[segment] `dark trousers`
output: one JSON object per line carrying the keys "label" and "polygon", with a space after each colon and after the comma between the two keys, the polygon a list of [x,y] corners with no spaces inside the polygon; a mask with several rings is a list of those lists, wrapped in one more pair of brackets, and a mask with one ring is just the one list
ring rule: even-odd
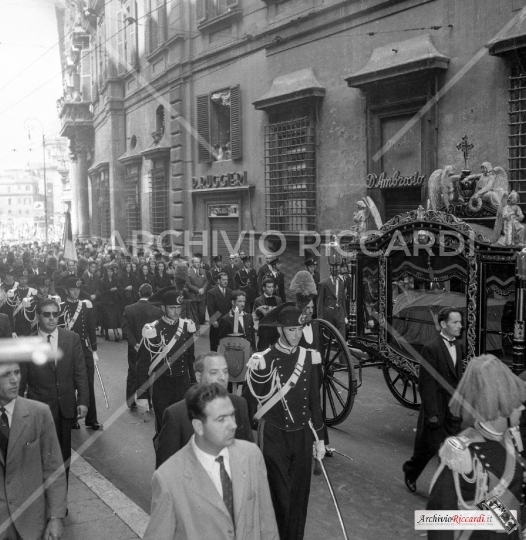
{"label": "dark trousers", "polygon": [[128,406],[132,405],[135,401],[135,395],[137,388],[137,352],[134,347],[128,346],[128,372],[126,382],[126,399]]}
{"label": "dark trousers", "polygon": [[156,421],[156,432],[159,433],[162,425],[162,418],[165,410],[171,405],[184,399],[185,395],[191,384],[190,377],[188,373],[182,376],[171,376],[167,371],[161,375],[157,375],[155,380],[150,390],[151,394],[152,404]]}
{"label": "dark trousers", "polygon": [[88,410],[85,420],[87,424],[98,423],[96,405],[96,401],[94,388],[95,372],[95,367],[93,355],[92,351],[90,351],[88,347],[83,344],[83,350],[87,372],[89,392],[89,403]]}
{"label": "dark trousers", "polygon": [[289,432],[279,429],[263,420],[259,424],[258,437],[266,465],[270,491],[279,532],[280,540],[303,540],[310,491],[313,448],[313,435],[308,425],[300,430]]}
{"label": "dark trousers", "polygon": [[344,308],[340,306],[336,308],[328,308],[324,309],[324,315],[322,318],[326,320],[335,326],[342,336],[345,341],[346,337],[345,316]]}
{"label": "dark trousers", "polygon": [[72,427],[76,421],[76,418],[67,419],[62,416],[59,411],[57,415],[54,415],[54,420],[55,424],[60,447],[65,467],[66,475],[67,481],[69,477],[69,473],[71,454],[71,433]]}
{"label": "dark trousers", "polygon": [[205,313],[206,309],[204,300],[202,301],[192,301],[187,304],[188,311],[187,312],[187,317],[191,319],[196,325],[200,325],[204,324],[205,320]]}
{"label": "dark trousers", "polygon": [[219,328],[215,328],[211,323],[210,328],[209,336],[210,342],[210,350],[213,351],[217,352],[219,344]]}
{"label": "dark trousers", "polygon": [[[418,419],[416,436],[413,455],[410,460],[404,463],[403,470],[410,481],[415,482],[423,471],[428,463],[438,451],[441,445],[448,436],[457,435],[461,430],[461,420],[455,420],[448,411],[446,415],[439,416],[440,425],[439,429],[431,429],[425,418],[423,407],[421,407]],[[445,402],[449,402],[450,396],[442,393],[441,396]]]}

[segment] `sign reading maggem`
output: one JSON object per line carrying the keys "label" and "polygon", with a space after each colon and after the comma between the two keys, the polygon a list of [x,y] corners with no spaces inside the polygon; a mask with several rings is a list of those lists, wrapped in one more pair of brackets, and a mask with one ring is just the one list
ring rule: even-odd
{"label": "sign reading maggem", "polygon": [[196,177],[192,177],[192,189],[196,190],[201,189],[233,188],[247,185],[247,171],[228,173],[220,175],[211,175]]}
{"label": "sign reading maggem", "polygon": [[392,188],[417,187],[423,186],[426,176],[416,172],[411,176],[402,176],[400,171],[396,171],[392,177],[387,177],[385,172],[382,172],[379,177],[375,174],[368,174],[366,178],[366,184],[367,188],[377,188],[381,189]]}

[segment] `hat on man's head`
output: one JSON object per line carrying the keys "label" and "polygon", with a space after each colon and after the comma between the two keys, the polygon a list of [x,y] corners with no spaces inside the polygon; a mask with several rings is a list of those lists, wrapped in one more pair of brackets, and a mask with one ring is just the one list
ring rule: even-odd
{"label": "hat on man's head", "polygon": [[82,280],[74,276],[70,276],[63,282],[62,287],[66,289],[78,288],[82,288],[81,287],[83,283]]}
{"label": "hat on man's head", "polygon": [[279,256],[273,256],[268,262],[268,264],[273,265],[274,265],[280,262],[280,260]]}
{"label": "hat on man's head", "polygon": [[39,275],[35,281],[36,281],[36,286],[38,287],[45,286],[49,286],[51,282],[51,281],[48,277],[43,275]]}
{"label": "hat on man's head", "polygon": [[20,279],[24,278],[28,279],[29,278],[29,274],[27,270],[23,267],[18,267],[17,269],[16,267],[14,274],[16,278],[16,279]]}
{"label": "hat on man's head", "polygon": [[217,255],[213,257],[213,261],[216,262],[221,262],[223,258],[222,255]]}
{"label": "hat on man's head", "polygon": [[241,258],[242,262],[250,261],[250,256],[246,255]]}
{"label": "hat on man's head", "polygon": [[260,321],[259,326],[262,327],[298,327],[304,325],[306,319],[301,309],[297,307],[294,302],[287,302],[275,308],[271,311]]}
{"label": "hat on man's head", "polygon": [[317,291],[316,285],[313,277],[307,270],[303,270],[296,273],[291,282],[290,286],[290,290],[296,297],[296,305],[303,310],[316,295]]}
{"label": "hat on man's head", "polygon": [[178,306],[184,304],[184,291],[178,291],[175,286],[168,286],[159,290],[148,299],[148,302],[158,305]]}
{"label": "hat on man's head", "polygon": [[317,265],[314,259],[312,258],[308,258],[310,259],[305,260],[304,264],[306,267],[311,266]]}

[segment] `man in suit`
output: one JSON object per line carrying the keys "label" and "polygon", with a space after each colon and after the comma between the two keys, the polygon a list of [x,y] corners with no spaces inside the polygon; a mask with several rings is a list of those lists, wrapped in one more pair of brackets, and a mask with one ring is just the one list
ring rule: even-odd
{"label": "man in suit", "polygon": [[163,314],[160,308],[148,302],[153,293],[151,284],[143,283],[139,289],[140,300],[134,304],[125,307],[122,327],[124,339],[128,341],[128,373],[126,383],[126,398],[129,409],[136,408],[135,398],[135,394],[138,388],[137,383],[137,361],[139,348],[139,344],[142,339],[142,331],[145,325],[161,318]]}
{"label": "man in suit", "polygon": [[235,409],[224,387],[218,384],[193,386],[188,392],[185,398],[187,409],[195,433],[188,444],[164,463],[154,474],[152,482],[153,491],[151,518],[143,540],[161,540],[204,539],[225,540],[235,538],[246,540],[278,540],[278,533],[268,485],[266,469],[261,452],[255,444],[235,439],[236,428]]}
{"label": "man in suit", "polygon": [[[162,427],[156,442],[156,468],[160,467],[165,461],[185,446],[190,440],[193,434],[192,424],[188,416],[188,412],[185,399],[166,409],[162,421]],[[207,384],[218,383],[226,389],[228,384],[228,368],[225,358],[218,353],[211,351],[198,356],[194,363],[194,370],[198,384]],[[234,407],[237,427],[235,438],[253,442],[253,437],[246,400],[240,396],[233,394],[228,394]]]}
{"label": "man in suit", "polygon": [[211,269],[207,272],[208,284],[208,291],[214,287],[218,284],[219,279],[219,275],[223,270],[223,264],[221,255],[216,255],[218,256],[213,257],[213,265]]}
{"label": "man in suit", "polygon": [[234,321],[235,315],[234,310],[237,308],[239,314],[238,323],[238,333],[243,334],[243,336],[250,344],[253,351],[255,351],[255,335],[252,316],[244,311],[246,299],[244,291],[237,290],[232,292],[232,309],[225,315],[219,319],[219,341],[224,338],[233,333],[234,329]]}
{"label": "man in suit", "polygon": [[404,463],[403,468],[406,485],[411,492],[416,492],[416,481],[428,463],[438,450],[446,437],[458,434],[461,429],[462,419],[452,415],[448,405],[453,393],[462,377],[464,352],[461,344],[458,339],[462,330],[462,317],[460,312],[453,308],[444,308],[439,312],[438,320],[441,330],[440,334],[423,349],[419,375],[419,388],[422,401],[418,419],[413,456],[410,460]]}
{"label": "man in suit", "polygon": [[[27,389],[27,398],[47,404],[51,410],[55,425],[67,474],[69,470],[69,463],[71,455],[71,430],[78,419],[84,418],[87,414],[89,402],[89,389],[85,362],[79,335],[71,331],[57,327],[60,308],[54,300],[49,299],[42,302],[37,309],[38,322],[39,326],[38,334],[49,343],[55,355],[55,360],[42,365],[27,363],[21,364],[21,383],[19,392],[22,397]],[[61,352],[63,357],[58,359]]]}
{"label": "man in suit", "polygon": [[[59,539],[64,529],[63,522],[67,508],[67,486],[60,448],[53,425],[53,419],[48,406],[18,396],[21,377],[19,363],[5,363],[0,365],[0,539]],[[34,501],[28,504],[31,497],[35,497]]]}
{"label": "man in suit", "polygon": [[231,300],[232,290],[228,286],[228,275],[224,272],[219,275],[219,280],[218,285],[209,291],[207,297],[207,308],[210,319],[210,332],[209,336],[210,340],[210,351],[217,351],[219,343],[219,319],[230,311],[231,307]]}
{"label": "man in suit", "polygon": [[232,291],[235,287],[235,275],[239,269],[237,263],[239,256],[235,253],[230,255],[229,260],[230,258],[230,263],[223,267],[223,272],[227,273],[228,279],[228,286]]}
{"label": "man in suit", "polygon": [[0,313],[0,338],[9,338],[14,337],[12,332],[10,323],[8,315],[4,314],[5,313]]}
{"label": "man in suit", "polygon": [[[270,278],[266,278],[263,282],[263,294],[254,301],[254,305],[253,316],[255,320],[260,321],[274,308],[282,304],[281,298],[274,295],[275,288],[275,284],[274,280]],[[257,351],[263,351],[274,344],[280,336],[276,328],[263,326],[258,328],[258,336]]]}
{"label": "man in suit", "polygon": [[254,301],[258,295],[257,280],[257,275],[254,269],[251,268],[251,261],[249,256],[245,256],[242,258],[243,266],[235,275],[235,285],[236,289],[243,291],[246,297],[246,309],[247,313],[252,313],[252,310]]}
{"label": "man in suit", "polygon": [[281,262],[279,257],[273,257],[268,263],[268,270],[264,277],[266,279],[270,278],[274,280],[275,286],[275,291],[276,295],[280,297],[283,303],[286,303],[285,283],[284,279],[284,275],[281,271]]}
{"label": "man in suit", "polygon": [[346,336],[347,308],[344,286],[343,282],[338,277],[340,267],[336,264],[330,264],[330,277],[321,283],[318,288],[317,309],[317,317],[326,320],[334,325],[345,340]]}
{"label": "man in suit", "polygon": [[201,262],[199,258],[194,256],[192,259],[192,265],[189,270],[186,282],[186,287],[188,291],[188,296],[189,302],[187,305],[187,312],[188,318],[192,319],[197,326],[205,323],[205,295],[208,287],[208,283],[205,271],[201,267]]}
{"label": "man in suit", "polygon": [[269,264],[272,259],[273,259],[274,255],[273,254],[269,254],[265,256],[266,261],[258,270],[257,277],[258,289],[258,293],[261,293],[263,289],[263,281],[270,270]]}

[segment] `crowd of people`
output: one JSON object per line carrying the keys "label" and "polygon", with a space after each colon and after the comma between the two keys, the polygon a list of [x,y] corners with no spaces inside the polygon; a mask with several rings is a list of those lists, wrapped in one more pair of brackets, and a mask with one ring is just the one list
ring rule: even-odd
{"label": "crowd of people", "polygon": [[[317,318],[327,319],[345,336],[349,308],[350,283],[347,264],[330,264],[330,276],[321,281],[313,259],[305,259],[305,269],[294,274],[287,291],[279,257],[270,254],[258,271],[252,268],[252,258],[242,253],[231,255],[228,265],[217,255],[208,267],[201,254],[166,256],[156,252],[131,258],[91,245],[78,245],[78,261],[65,260],[58,247],[33,245],[0,247],[0,337],[40,336],[49,346],[53,356],[47,364],[0,363],[0,467],[5,479],[0,484],[0,538],[60,538],[67,509],[67,487],[72,432],[83,418],[88,429],[99,430],[93,377],[97,360],[97,333],[108,340],[110,329],[116,341],[127,340],[128,371],[125,394],[129,409],[153,410],[155,418],[155,463],[151,517],[144,539],[219,538],[301,540],[304,536],[310,490],[312,461],[331,456],[320,404],[322,338]],[[434,510],[500,507],[512,538],[520,538],[523,491],[519,425],[526,394],[526,384],[493,355],[474,358],[464,374],[465,354],[459,339],[463,326],[462,315],[456,308],[445,308],[437,315],[441,333],[423,349],[420,370],[421,411],[419,415],[413,456],[403,466],[406,487],[413,493],[422,470],[438,452],[441,462],[433,482],[428,508]],[[232,391],[224,343],[233,336],[247,344],[246,373],[240,396]],[[18,492],[27,496],[40,481],[45,487],[28,511]],[[454,531],[429,531],[428,538],[454,539]],[[195,341],[209,337],[208,352],[196,355]],[[490,539],[492,531],[476,531],[472,538]],[[9,484],[13,474],[19,475],[15,497]],[[31,508],[39,515],[29,526],[26,519]],[[34,427],[19,437],[23,421]],[[518,521],[515,527],[510,510],[517,510]],[[43,465],[36,471],[35,460]]]}

